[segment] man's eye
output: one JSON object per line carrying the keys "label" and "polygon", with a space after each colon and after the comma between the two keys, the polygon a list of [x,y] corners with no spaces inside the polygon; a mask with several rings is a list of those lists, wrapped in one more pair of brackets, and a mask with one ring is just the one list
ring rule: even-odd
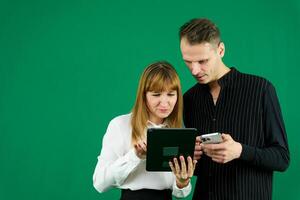
{"label": "man's eye", "polygon": [[203,60],[198,62],[200,63],[198,64],[205,64],[209,61],[207,60]]}

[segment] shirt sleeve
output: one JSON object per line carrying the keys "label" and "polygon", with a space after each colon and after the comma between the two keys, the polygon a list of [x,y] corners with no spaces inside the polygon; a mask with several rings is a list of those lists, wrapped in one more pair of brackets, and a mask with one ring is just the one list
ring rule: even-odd
{"label": "shirt sleeve", "polygon": [[188,196],[191,192],[192,186],[191,187],[191,182],[189,182],[189,183],[186,187],[182,188],[181,189],[177,187],[176,182],[176,177],[175,180],[173,184],[173,188],[172,195],[176,197],[177,198],[184,198]]}
{"label": "shirt sleeve", "polygon": [[289,164],[290,159],[287,138],[285,128],[281,111],[278,99],[276,93],[275,88],[270,84],[269,84],[264,95],[263,110],[263,117],[265,140],[265,146],[262,148],[255,147],[243,144],[242,143],[242,148],[241,159],[248,161],[257,166],[262,167],[268,170],[282,171],[286,170]]}
{"label": "shirt sleeve", "polygon": [[108,127],[103,139],[101,154],[98,156],[98,160],[93,176],[93,184],[96,190],[100,192],[104,192],[105,191],[112,187],[117,187],[122,185],[130,173],[136,169],[136,168],[143,160],[136,156],[134,149],[133,147],[129,152],[125,152],[124,145],[124,135],[127,136],[127,134],[121,134],[122,127],[115,123],[111,122]]}

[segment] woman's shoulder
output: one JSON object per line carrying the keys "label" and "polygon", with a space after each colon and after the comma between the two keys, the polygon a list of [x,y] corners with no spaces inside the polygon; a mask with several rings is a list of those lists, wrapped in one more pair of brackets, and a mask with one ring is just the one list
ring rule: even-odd
{"label": "woman's shoulder", "polygon": [[[103,142],[106,146],[106,147],[110,146],[114,146],[108,148],[119,149],[120,151],[120,148],[123,149],[127,146],[129,146],[131,137],[130,138],[131,130],[131,114],[123,114],[125,115],[120,115],[115,117],[110,121],[105,134],[103,138]],[[117,146],[113,145],[111,144],[118,144]]]}
{"label": "woman's shoulder", "polygon": [[114,117],[110,122],[110,125],[119,125],[117,126],[124,125],[130,125],[131,119],[132,114],[130,113],[126,114],[125,114]]}

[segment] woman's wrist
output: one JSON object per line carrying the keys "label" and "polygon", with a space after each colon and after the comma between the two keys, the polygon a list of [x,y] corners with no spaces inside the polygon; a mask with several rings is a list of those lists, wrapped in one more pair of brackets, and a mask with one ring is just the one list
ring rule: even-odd
{"label": "woman's wrist", "polygon": [[184,180],[182,179],[180,180],[176,179],[176,186],[180,189],[184,188],[184,187],[188,186],[189,182],[190,182],[190,178]]}

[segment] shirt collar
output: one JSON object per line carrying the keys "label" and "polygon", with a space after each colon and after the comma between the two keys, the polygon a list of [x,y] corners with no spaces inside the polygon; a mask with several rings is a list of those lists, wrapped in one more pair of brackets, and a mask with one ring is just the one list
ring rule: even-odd
{"label": "shirt collar", "polygon": [[229,72],[224,75],[218,80],[218,84],[222,87],[225,86],[230,85],[235,78],[239,72],[233,67],[231,67]]}
{"label": "shirt collar", "polygon": [[164,128],[168,127],[167,123],[165,122],[161,124],[155,124],[155,123],[150,121],[149,119],[147,122],[147,127],[150,128]]}

